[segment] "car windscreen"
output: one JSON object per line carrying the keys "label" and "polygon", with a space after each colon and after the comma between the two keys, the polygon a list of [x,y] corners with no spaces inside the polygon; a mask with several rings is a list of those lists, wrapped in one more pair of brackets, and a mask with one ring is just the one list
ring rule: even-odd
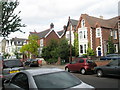
{"label": "car windscreen", "polygon": [[64,72],[63,70],[63,72],[49,73],[51,74],[38,75],[34,76],[34,79],[36,84],[39,89],[42,88],[62,88],[63,89],[72,87],[78,85],[82,83],[79,79],[75,77],[71,74],[67,73],[69,72]]}
{"label": "car windscreen", "polygon": [[4,68],[10,68],[15,67],[19,67],[23,66],[20,60],[8,60],[4,61]]}
{"label": "car windscreen", "polygon": [[87,63],[94,63],[94,61],[92,60],[87,60]]}

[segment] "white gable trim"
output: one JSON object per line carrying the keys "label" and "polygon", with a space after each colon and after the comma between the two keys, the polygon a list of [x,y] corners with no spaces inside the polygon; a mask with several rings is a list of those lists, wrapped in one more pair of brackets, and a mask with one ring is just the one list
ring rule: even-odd
{"label": "white gable trim", "polygon": [[56,35],[60,38],[60,37],[57,32],[53,29],[52,29],[45,35],[45,39],[52,31],[54,31]]}

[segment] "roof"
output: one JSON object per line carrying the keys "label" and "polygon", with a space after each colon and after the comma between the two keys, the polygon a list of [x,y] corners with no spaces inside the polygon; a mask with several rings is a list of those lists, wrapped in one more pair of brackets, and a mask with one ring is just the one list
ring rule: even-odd
{"label": "roof", "polygon": [[75,26],[78,24],[78,20],[70,19],[72,25]]}
{"label": "roof", "polygon": [[[25,70],[26,73],[30,73],[32,76],[44,74],[57,72],[64,71],[64,70],[57,68],[37,68],[35,69],[31,69]],[[24,71],[23,70],[23,72],[24,72]]]}
{"label": "roof", "polygon": [[11,41],[18,41],[23,42],[28,39],[19,38],[15,37],[16,38],[12,38]]}
{"label": "roof", "polygon": [[50,29],[45,30],[40,32],[30,32],[30,34],[34,34],[39,36],[39,38],[44,38],[50,31]]}
{"label": "roof", "polygon": [[116,24],[118,21],[118,17],[115,17],[111,19],[104,19],[98,18],[91,16],[90,16],[86,14],[82,14],[81,17],[85,19],[85,21],[87,21],[90,26],[91,27],[95,27],[96,25],[97,24],[101,26],[102,27],[110,28],[114,28]]}
{"label": "roof", "polygon": [[60,37],[65,31],[66,30],[62,30],[57,32]]}

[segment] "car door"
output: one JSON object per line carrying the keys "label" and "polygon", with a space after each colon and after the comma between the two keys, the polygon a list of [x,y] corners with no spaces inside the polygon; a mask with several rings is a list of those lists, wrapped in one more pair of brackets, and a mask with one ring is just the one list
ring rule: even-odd
{"label": "car door", "polygon": [[105,74],[117,74],[118,72],[117,68],[118,70],[118,62],[119,61],[115,60],[111,62],[107,65],[106,65],[104,69],[103,69]]}
{"label": "car door", "polygon": [[77,60],[72,61],[69,65],[69,69],[72,71],[76,71],[76,68]]}
{"label": "car door", "polygon": [[20,74],[15,75],[12,79],[8,84],[5,84],[5,89],[9,89],[16,88],[16,90],[18,89],[23,90],[29,90],[29,86],[28,79],[27,75],[23,73],[18,73]]}
{"label": "car door", "polygon": [[77,71],[80,71],[81,69],[84,65],[84,61],[85,60],[82,59],[78,60],[78,63],[76,63],[76,67],[75,67]]}

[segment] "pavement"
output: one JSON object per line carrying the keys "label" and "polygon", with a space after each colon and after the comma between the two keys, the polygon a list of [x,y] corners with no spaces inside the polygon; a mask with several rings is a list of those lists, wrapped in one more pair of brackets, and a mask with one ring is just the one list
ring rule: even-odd
{"label": "pavement", "polygon": [[47,68],[51,67],[54,68],[52,67],[63,69],[65,68],[65,65],[43,65],[40,67],[49,67]]}

